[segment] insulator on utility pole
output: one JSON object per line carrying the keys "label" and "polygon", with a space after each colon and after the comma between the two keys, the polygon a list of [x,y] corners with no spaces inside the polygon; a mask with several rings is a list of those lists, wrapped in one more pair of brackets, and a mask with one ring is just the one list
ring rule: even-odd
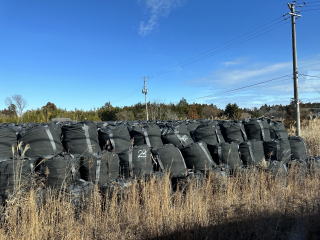
{"label": "insulator on utility pole", "polygon": [[142,90],[142,94],[146,95],[145,96],[145,103],[146,117],[147,122],[149,119],[148,111],[147,98],[148,90],[147,86],[147,82],[148,78],[146,77],[144,77],[144,86]]}
{"label": "insulator on utility pole", "polygon": [[290,12],[288,13],[291,17],[292,35],[292,47],[293,67],[293,73],[294,93],[294,101],[296,109],[296,136],[300,136],[301,131],[300,126],[300,106],[298,90],[298,64],[297,55],[296,34],[296,17],[301,17],[301,15],[297,14],[296,7],[296,3],[294,0],[292,3],[288,3],[288,8],[289,6]]}

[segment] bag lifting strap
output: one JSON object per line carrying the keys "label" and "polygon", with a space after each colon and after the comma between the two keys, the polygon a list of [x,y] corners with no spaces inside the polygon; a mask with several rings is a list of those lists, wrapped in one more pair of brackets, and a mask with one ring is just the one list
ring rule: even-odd
{"label": "bag lifting strap", "polygon": [[265,141],[265,134],[263,125],[261,120],[257,120],[258,123],[260,127],[261,131],[262,140]]}
{"label": "bag lifting strap", "polygon": [[222,162],[222,148],[220,144],[217,148],[218,152],[219,164],[223,163]]}
{"label": "bag lifting strap", "polygon": [[253,163],[257,162],[256,161],[256,160],[253,153],[252,146],[251,142],[247,142],[248,148],[249,150],[249,154]]}
{"label": "bag lifting strap", "polygon": [[226,164],[229,165],[229,160],[231,152],[231,146],[228,151]]}
{"label": "bag lifting strap", "polygon": [[215,129],[215,132],[218,143],[221,143],[221,140],[219,136],[217,126]]}
{"label": "bag lifting strap", "polygon": [[282,161],[282,155],[280,151],[281,150],[280,145],[280,141],[276,141],[276,146],[277,152],[276,157],[278,161]]}
{"label": "bag lifting strap", "polygon": [[98,184],[99,182],[100,177],[101,163],[101,156],[99,156],[99,157],[96,161],[96,175],[95,184]]}
{"label": "bag lifting strap", "polygon": [[185,164],[184,158],[181,152],[178,148],[174,148],[177,149],[175,150],[179,152],[181,159],[184,165],[185,169],[187,169],[186,162]]}
{"label": "bag lifting strap", "polygon": [[244,140],[245,141],[249,140],[248,139],[244,128],[242,123],[239,123],[239,126]]}
{"label": "bag lifting strap", "polygon": [[148,133],[146,129],[145,128],[141,129],[143,130],[143,133],[145,138],[146,144],[149,146],[147,147],[151,147],[151,145]]}
{"label": "bag lifting strap", "polygon": [[84,133],[86,138],[87,148],[88,146],[88,151],[89,153],[93,153],[93,150],[90,138],[89,132],[89,128],[85,123],[82,128],[84,131]]}
{"label": "bag lifting strap", "polygon": [[53,153],[56,153],[57,150],[55,141],[54,140],[51,132],[48,126],[45,126],[45,131],[50,141],[53,151]]}
{"label": "bag lifting strap", "polygon": [[164,167],[163,162],[162,163],[159,153],[157,156],[157,160],[160,168],[163,172],[164,171]]}
{"label": "bag lifting strap", "polygon": [[132,176],[133,174],[133,149],[130,149],[128,152],[129,169],[129,175]]}
{"label": "bag lifting strap", "polygon": [[111,143],[112,147],[112,150],[115,151],[115,147],[117,147],[115,145],[114,136],[112,132],[110,132],[109,135],[109,139]]}
{"label": "bag lifting strap", "polygon": [[204,146],[203,143],[199,142],[199,145],[202,150],[205,154],[206,157],[208,161],[211,165],[212,166],[213,166],[213,162],[211,157],[210,156],[208,152]]}

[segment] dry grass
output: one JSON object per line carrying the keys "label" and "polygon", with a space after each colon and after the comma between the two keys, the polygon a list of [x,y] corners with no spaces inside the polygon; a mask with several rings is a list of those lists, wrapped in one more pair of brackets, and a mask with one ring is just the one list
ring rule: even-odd
{"label": "dry grass", "polygon": [[308,146],[310,150],[310,154],[314,156],[316,155],[319,156],[320,154],[320,121],[319,119],[315,119],[315,120],[308,121],[307,125],[302,129],[302,135],[306,140],[307,146]]}
{"label": "dry grass", "polygon": [[[312,156],[320,156],[320,119],[315,119],[313,120],[303,121],[302,123],[302,127],[301,132],[302,136],[306,141],[307,146],[309,150],[309,154]],[[295,127],[291,126],[289,130],[288,129],[290,135],[294,135],[295,133]]]}
{"label": "dry grass", "polygon": [[[173,193],[170,187],[168,175],[161,179],[154,178],[147,182],[135,182],[124,192],[119,192],[108,198],[103,198],[96,190],[84,203],[81,211],[73,205],[68,195],[48,191],[45,196],[45,201],[40,205],[37,199],[39,194],[36,190],[14,196],[8,203],[7,207],[1,215],[0,239],[127,239],[273,239],[320,239],[320,174],[303,177],[293,169],[287,178],[274,177],[267,173],[255,170],[251,170],[237,176],[228,178],[213,174],[198,188],[195,181],[190,182],[187,189]],[[320,129],[315,121],[306,126],[303,132],[311,149],[312,153],[319,154],[319,147]]]}
{"label": "dry grass", "polygon": [[54,193],[48,193],[44,204],[37,205],[36,192],[32,191],[13,199],[4,212],[0,235],[0,239],[156,239],[161,237],[165,239],[207,239],[213,237],[221,239],[272,239],[281,238],[287,239],[291,236],[299,234],[318,236],[319,222],[311,223],[320,217],[320,201],[319,176],[310,176],[306,178],[300,178],[293,174],[288,179],[287,185],[281,178],[273,178],[268,174],[252,170],[247,173],[227,179],[212,174],[204,183],[202,187],[196,187],[192,182],[184,193],[180,191],[173,193],[171,191],[168,176],[161,180],[153,179],[146,183],[135,183],[125,192],[104,201],[96,191],[87,200],[81,212],[77,213],[77,209],[72,204],[67,196]]}

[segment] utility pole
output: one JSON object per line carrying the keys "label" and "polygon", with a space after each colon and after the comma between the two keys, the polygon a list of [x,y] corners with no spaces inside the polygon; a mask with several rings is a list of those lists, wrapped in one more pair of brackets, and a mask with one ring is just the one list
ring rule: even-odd
{"label": "utility pole", "polygon": [[145,96],[145,101],[146,117],[147,122],[149,119],[148,111],[147,98],[148,91],[147,84],[148,77],[144,77],[144,86],[142,90],[142,94],[146,95]]}
{"label": "utility pole", "polygon": [[291,15],[292,35],[292,47],[293,67],[293,72],[294,92],[294,101],[296,109],[296,135],[299,136],[301,131],[300,126],[300,108],[299,104],[300,104],[299,100],[298,89],[298,75],[297,56],[296,35],[296,17],[301,17],[301,15],[297,14],[296,7],[296,3],[294,0],[292,3],[288,3],[288,8],[289,6],[290,11],[289,15]]}

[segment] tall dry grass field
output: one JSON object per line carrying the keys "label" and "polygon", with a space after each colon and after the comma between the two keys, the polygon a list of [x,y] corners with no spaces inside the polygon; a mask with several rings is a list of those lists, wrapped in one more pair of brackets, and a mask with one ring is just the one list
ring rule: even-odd
{"label": "tall dry grass field", "polygon": [[309,147],[310,151],[310,154],[314,156],[316,155],[319,156],[320,154],[320,121],[319,119],[315,119],[315,120],[308,121],[302,130],[302,135],[305,139],[308,147]]}
{"label": "tall dry grass field", "polygon": [[[320,156],[320,119],[315,119],[313,120],[303,121],[302,123],[302,127],[301,132],[302,136],[306,141],[307,146],[309,151],[310,156]],[[290,135],[294,135],[296,130],[297,129],[293,126],[292,125],[288,131]]]}
{"label": "tall dry grass field", "polygon": [[[117,239],[265,239],[320,239],[320,174],[316,173],[303,177],[296,169],[292,169],[287,178],[280,177],[274,177],[264,171],[250,170],[233,177],[228,178],[213,174],[199,186],[199,182],[191,181],[183,191],[172,192],[168,176],[161,179],[154,178],[147,182],[135,182],[124,192],[115,193],[110,197],[103,198],[96,190],[81,206],[76,207],[72,204],[68,195],[55,192],[47,192],[42,203],[37,200],[40,193],[36,190],[18,194],[12,197],[1,215],[0,239]],[[319,154],[320,127],[317,127],[317,122],[311,122],[303,131],[313,154]]]}

